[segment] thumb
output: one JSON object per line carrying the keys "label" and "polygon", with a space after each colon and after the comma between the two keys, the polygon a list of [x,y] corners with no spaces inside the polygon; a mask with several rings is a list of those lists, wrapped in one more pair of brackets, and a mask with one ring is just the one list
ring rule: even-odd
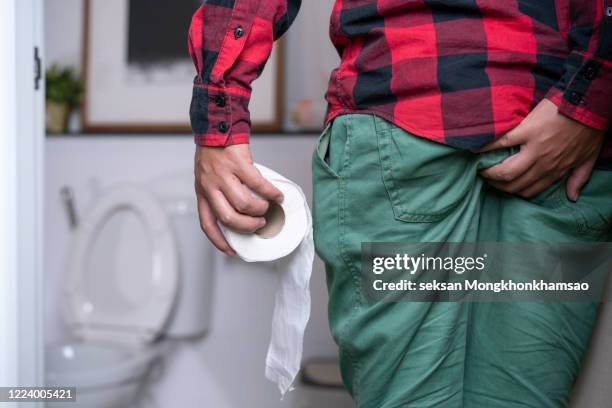
{"label": "thumb", "polygon": [[578,199],[581,188],[584,186],[589,179],[593,169],[596,160],[595,158],[589,160],[581,165],[575,168],[571,171],[570,175],[567,180],[566,187],[566,193],[569,200],[576,202]]}
{"label": "thumb", "polygon": [[266,200],[282,203],[284,198],[283,193],[261,174],[257,168],[252,164],[243,166],[240,170],[240,178],[242,182],[254,192],[256,193]]}

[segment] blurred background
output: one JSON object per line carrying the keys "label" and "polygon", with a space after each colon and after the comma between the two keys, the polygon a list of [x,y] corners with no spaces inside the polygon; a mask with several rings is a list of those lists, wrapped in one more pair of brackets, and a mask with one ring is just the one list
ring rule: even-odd
{"label": "blurred background", "polygon": [[[312,316],[306,332],[304,350],[305,369],[293,392],[282,401],[275,385],[264,379],[264,362],[269,338],[274,295],[278,283],[276,273],[270,265],[249,265],[215,252],[200,233],[196,212],[192,171],[194,147],[187,120],[194,71],[186,49],[187,28],[199,1],[51,0],[44,1],[44,66],[46,74],[46,138],[44,156],[44,263],[46,371],[48,383],[79,382],[80,398],[91,398],[88,406],[187,407],[241,408],[246,407],[335,407],[352,406],[340,386],[336,365],[337,349],[330,336],[327,321],[327,300],[323,264],[316,259],[312,280]],[[251,143],[255,160],[296,181],[311,198],[310,157],[323,120],[325,83],[339,60],[326,35],[333,0],[305,1],[299,16],[256,84],[251,104],[255,130]],[[157,292],[155,256],[164,256],[165,252],[150,254],[158,247],[149,227],[159,218],[168,219],[176,245],[180,279],[177,298],[162,298],[159,312],[138,310],[150,295]],[[127,353],[97,348],[99,338],[129,338],[147,353]],[[99,313],[107,326],[101,331],[83,324],[80,313]],[[165,328],[133,335],[134,318]],[[163,301],[173,305],[167,322],[162,323]],[[122,323],[112,318],[123,312],[139,312]],[[147,213],[148,200],[163,210],[163,215]]]}

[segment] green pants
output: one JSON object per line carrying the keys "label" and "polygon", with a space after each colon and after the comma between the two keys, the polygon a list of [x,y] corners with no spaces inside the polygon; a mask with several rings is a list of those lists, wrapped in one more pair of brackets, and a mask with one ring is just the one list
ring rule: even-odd
{"label": "green pants", "polygon": [[512,154],[508,149],[481,154],[458,150],[414,136],[378,117],[370,115],[344,115],[336,118],[319,139],[313,160],[315,246],[320,257],[325,261],[329,296],[329,319],[332,333],[339,347],[341,370],[344,383],[360,408],[425,407],[466,407],[470,408],[523,407],[541,408],[566,406],[596,317],[598,305],[591,302],[489,302],[469,303],[365,302],[360,287],[361,242],[543,242],[610,241],[612,234],[612,172],[595,171],[576,204],[567,201],[562,181],[530,200],[499,192],[487,186],[477,171],[495,164]]}

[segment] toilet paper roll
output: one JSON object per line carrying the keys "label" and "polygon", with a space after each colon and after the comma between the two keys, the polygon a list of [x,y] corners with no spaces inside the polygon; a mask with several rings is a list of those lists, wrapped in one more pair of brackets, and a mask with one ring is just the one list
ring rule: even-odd
{"label": "toilet paper roll", "polygon": [[280,283],[276,293],[272,324],[271,338],[266,359],[265,377],[277,384],[282,395],[289,391],[300,368],[302,353],[304,331],[310,315],[311,300],[309,286],[314,256],[314,247],[312,231],[312,219],[306,198],[298,185],[262,165],[256,164],[262,175],[284,193],[284,201],[280,206],[273,203],[265,217],[267,221],[266,227],[252,234],[239,233],[222,226],[226,239],[240,258],[247,262],[273,262],[279,275]]}

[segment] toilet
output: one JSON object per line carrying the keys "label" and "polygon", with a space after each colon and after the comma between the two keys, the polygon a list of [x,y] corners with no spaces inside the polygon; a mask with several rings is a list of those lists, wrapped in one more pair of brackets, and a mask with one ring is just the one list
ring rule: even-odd
{"label": "toilet", "polygon": [[46,381],[48,386],[69,386],[78,388],[76,402],[67,402],[64,406],[75,408],[121,408],[134,406],[154,361],[162,355],[166,339],[197,338],[207,332],[212,285],[212,267],[206,268],[206,249],[197,238],[202,232],[189,230],[198,226],[196,217],[182,201],[173,201],[171,206],[165,205],[161,199],[140,186],[121,186],[113,189],[99,198],[77,227],[69,254],[61,297],[62,316],[72,338],[65,342],[47,345],[46,354]]}

